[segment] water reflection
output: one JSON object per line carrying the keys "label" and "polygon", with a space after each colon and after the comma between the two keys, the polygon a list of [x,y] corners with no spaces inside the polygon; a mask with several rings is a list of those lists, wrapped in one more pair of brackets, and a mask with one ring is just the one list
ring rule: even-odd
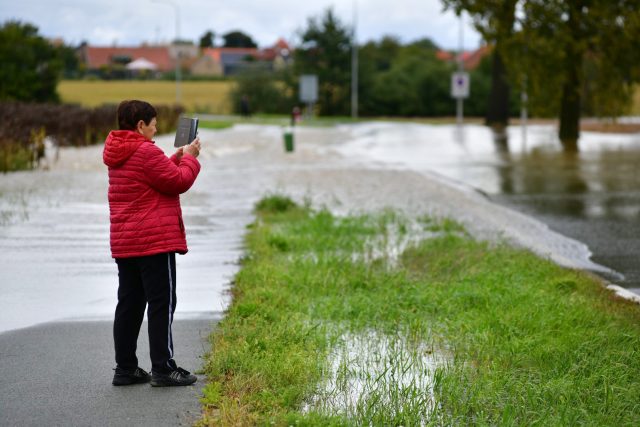
{"label": "water reflection", "polygon": [[589,134],[583,151],[569,151],[562,149],[549,149],[549,145],[540,145],[514,153],[509,148],[509,140],[502,134],[494,134],[494,140],[496,161],[494,170],[499,178],[499,190],[492,196],[496,200],[538,217],[562,233],[587,243],[593,253],[593,261],[622,272],[626,278],[618,283],[640,293],[640,268],[636,258],[640,248],[638,237],[640,231],[640,176],[636,170],[640,162],[640,136],[627,135],[624,142],[619,136]]}
{"label": "water reflection", "polygon": [[[356,126],[351,134],[355,137],[341,150],[346,156],[368,158],[417,170],[429,170],[480,189],[494,200],[536,217],[558,232],[586,243],[594,254],[592,259],[625,274],[627,281],[622,285],[640,289],[640,264],[636,259],[640,249],[640,239],[630,237],[640,235],[640,176],[637,172],[640,161],[640,134],[610,134],[583,132],[579,142],[580,151],[565,150],[557,137],[556,127],[549,125],[529,125],[525,135],[520,127],[512,126],[501,132],[494,132],[486,126],[465,125],[463,131],[454,126],[432,126],[382,123]],[[366,140],[360,137],[366,133]]]}
{"label": "water reflection", "polygon": [[[504,133],[494,135],[495,153],[496,157],[495,170],[499,183],[499,194],[506,195],[547,196],[533,205],[543,213],[554,213],[576,217],[588,218],[603,217],[626,219],[636,219],[640,211],[640,206],[633,194],[640,189],[640,178],[636,172],[637,167],[640,163],[640,148],[607,148],[578,152],[559,150],[550,150],[545,147],[533,147],[530,151],[512,153],[509,149],[509,140]],[[492,192],[489,187],[482,190]]]}

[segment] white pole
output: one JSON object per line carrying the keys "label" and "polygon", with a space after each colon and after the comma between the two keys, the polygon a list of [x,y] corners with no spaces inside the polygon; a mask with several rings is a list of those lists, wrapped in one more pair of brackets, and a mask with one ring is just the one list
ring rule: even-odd
{"label": "white pole", "polygon": [[[458,71],[461,72],[463,71],[463,18],[462,11],[459,17],[459,43],[458,66]],[[458,126],[463,126],[463,98],[458,96],[457,101],[457,122]]]}
{"label": "white pole", "polygon": [[352,40],[352,47],[351,70],[352,74],[351,83],[351,115],[354,119],[358,117],[358,51],[356,31],[357,23],[357,0],[354,0],[353,5],[353,17]]}
{"label": "white pole", "polygon": [[[176,54],[176,103],[181,104],[181,53],[179,49],[177,49]],[[179,7],[176,3],[172,3],[175,9],[176,19],[176,48],[178,48],[178,44],[180,40],[180,20]]]}
{"label": "white pole", "polygon": [[523,79],[523,85],[521,95],[521,123],[523,146],[523,151],[526,151],[527,141],[527,124],[528,114],[527,105],[528,101],[527,86],[527,79],[526,74]]}
{"label": "white pole", "polygon": [[[176,66],[175,72],[176,84],[176,103],[181,103],[181,63],[180,52],[178,48],[178,44],[175,42]],[[175,25],[176,37],[176,42],[180,40],[180,21],[179,6],[174,1],[170,0],[152,0],[153,2],[167,4],[173,7],[175,12],[175,17],[176,21]]]}

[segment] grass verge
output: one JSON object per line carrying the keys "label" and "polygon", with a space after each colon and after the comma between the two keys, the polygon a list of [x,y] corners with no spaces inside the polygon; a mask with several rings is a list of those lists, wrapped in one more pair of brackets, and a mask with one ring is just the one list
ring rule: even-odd
{"label": "grass verge", "polygon": [[640,365],[640,309],[635,305],[616,298],[589,274],[563,269],[526,251],[474,241],[455,222],[424,217],[413,221],[395,212],[337,218],[325,210],[314,211],[280,196],[269,196],[256,205],[257,218],[246,236],[247,252],[233,287],[233,301],[224,319],[211,335],[212,349],[204,364],[209,381],[204,389],[202,425],[576,425],[639,425]]}
{"label": "grass verge", "polygon": [[230,120],[199,120],[199,127],[214,130],[218,130],[227,129],[233,127],[234,122]]}

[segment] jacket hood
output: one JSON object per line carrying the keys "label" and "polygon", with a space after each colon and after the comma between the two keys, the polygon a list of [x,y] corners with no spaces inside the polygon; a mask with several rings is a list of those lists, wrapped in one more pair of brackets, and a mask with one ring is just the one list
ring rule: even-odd
{"label": "jacket hood", "polygon": [[148,140],[142,135],[136,132],[125,130],[116,130],[110,132],[105,141],[105,144],[103,152],[103,162],[110,167],[117,167],[123,164],[137,150],[140,145],[146,141],[153,142]]}

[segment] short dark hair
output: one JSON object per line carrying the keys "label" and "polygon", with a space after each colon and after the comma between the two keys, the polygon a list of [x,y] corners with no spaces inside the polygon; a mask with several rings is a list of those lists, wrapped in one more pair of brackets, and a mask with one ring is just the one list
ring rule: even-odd
{"label": "short dark hair", "polygon": [[120,130],[136,130],[138,121],[143,120],[146,125],[149,125],[152,119],[158,115],[154,107],[150,104],[144,101],[136,100],[125,100],[120,103],[117,110],[118,124]]}

